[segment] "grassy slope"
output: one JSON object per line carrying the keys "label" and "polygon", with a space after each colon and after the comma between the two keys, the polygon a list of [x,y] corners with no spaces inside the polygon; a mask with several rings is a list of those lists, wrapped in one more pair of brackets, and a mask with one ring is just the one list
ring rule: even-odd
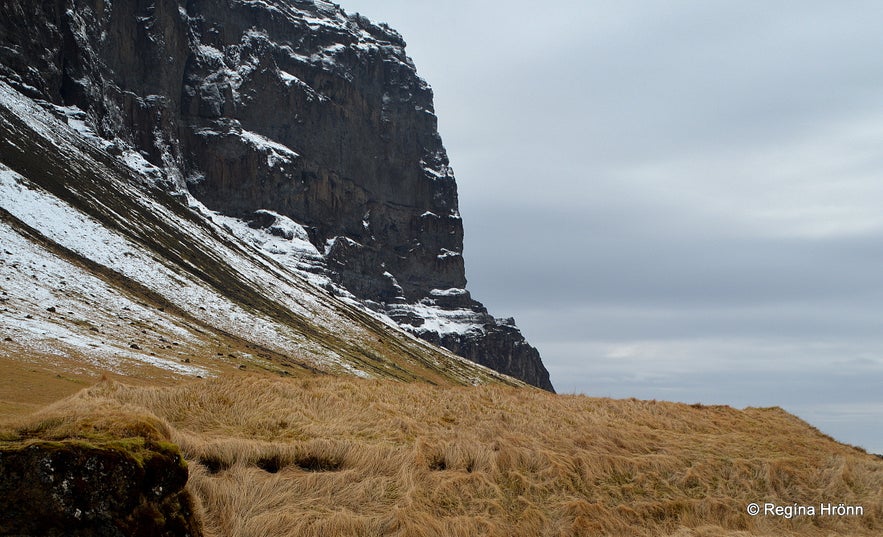
{"label": "grassy slope", "polygon": [[[191,464],[190,487],[200,503],[206,527],[211,535],[402,535],[527,535],[879,535],[883,529],[883,460],[837,442],[780,409],[733,409],[636,400],[618,400],[548,394],[538,390],[500,386],[446,387],[321,376],[300,379],[238,374],[221,378],[160,387],[130,386],[110,381],[100,383],[46,409],[15,428],[50,436],[88,434],[108,428],[127,435],[126,421],[157,423],[181,449]],[[864,517],[750,518],[744,509],[751,500],[785,505],[827,502],[863,505]]]}

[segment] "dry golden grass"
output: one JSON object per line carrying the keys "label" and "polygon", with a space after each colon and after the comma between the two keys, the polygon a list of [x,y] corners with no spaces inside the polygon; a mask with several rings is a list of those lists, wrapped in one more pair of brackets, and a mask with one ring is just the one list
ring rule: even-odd
{"label": "dry golden grass", "polygon": [[50,403],[63,397],[71,395],[95,382],[96,376],[88,377],[60,371],[56,368],[0,357],[0,418],[14,417],[33,412]]}
{"label": "dry golden grass", "polygon": [[[76,435],[81,428],[91,434],[144,434],[166,436],[179,445],[190,463],[190,489],[198,501],[207,533],[216,536],[534,536],[621,535],[645,536],[828,535],[880,535],[883,531],[883,461],[856,448],[839,444],[781,409],[733,409],[636,400],[616,400],[550,394],[536,390],[495,386],[447,387],[330,377],[274,379],[242,375],[163,387],[137,387],[106,381],[57,403],[8,429],[6,434]],[[827,502],[864,506],[863,517],[749,517],[745,505],[754,501],[785,505]]]}

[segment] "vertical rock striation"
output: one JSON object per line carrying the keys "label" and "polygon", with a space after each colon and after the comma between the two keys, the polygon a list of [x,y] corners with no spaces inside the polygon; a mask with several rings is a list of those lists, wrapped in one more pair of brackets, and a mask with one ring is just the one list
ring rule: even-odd
{"label": "vertical rock striation", "polygon": [[[529,345],[511,320],[497,320],[467,292],[462,250],[463,231],[454,176],[437,129],[430,87],[418,76],[399,33],[321,0],[162,0],[49,0],[37,4],[24,0],[8,0],[0,6],[0,77],[30,96],[58,105],[70,122],[101,139],[107,151],[129,162],[150,162],[145,171],[171,191],[188,191],[211,210],[243,220],[249,226],[230,230],[262,247],[274,236],[269,252],[338,295],[389,317],[422,338],[441,345],[465,357],[548,390],[553,388],[537,351]],[[280,248],[279,239],[292,242]]]}

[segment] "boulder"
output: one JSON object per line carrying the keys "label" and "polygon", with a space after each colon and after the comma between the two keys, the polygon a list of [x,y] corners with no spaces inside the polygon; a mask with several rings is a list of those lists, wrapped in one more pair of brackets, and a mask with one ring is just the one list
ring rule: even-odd
{"label": "boulder", "polygon": [[176,446],[168,443],[145,441],[142,437],[109,441],[98,444],[80,440],[34,441],[0,444],[0,531],[0,535],[30,535],[51,536],[74,535],[85,537],[160,537],[201,536],[201,530],[194,517],[190,496],[184,489],[188,476],[187,468]]}

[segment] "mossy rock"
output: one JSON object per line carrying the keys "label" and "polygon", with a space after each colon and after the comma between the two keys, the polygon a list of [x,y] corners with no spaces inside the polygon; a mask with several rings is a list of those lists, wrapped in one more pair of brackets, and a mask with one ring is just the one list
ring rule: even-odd
{"label": "mossy rock", "polygon": [[146,441],[142,438],[127,438],[99,444],[80,440],[48,441],[27,441],[0,445],[0,529],[0,535],[80,536],[123,537],[197,536],[201,533],[193,515],[190,496],[184,489],[188,475],[187,468],[176,446],[168,443]]}

